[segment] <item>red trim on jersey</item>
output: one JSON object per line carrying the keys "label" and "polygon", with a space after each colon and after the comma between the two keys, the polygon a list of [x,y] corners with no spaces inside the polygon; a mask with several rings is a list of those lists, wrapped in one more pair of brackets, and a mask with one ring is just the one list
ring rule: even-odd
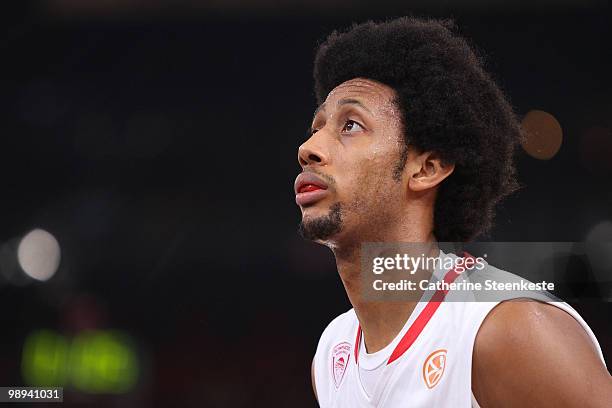
{"label": "red trim on jersey", "polygon": [[[431,299],[409,328],[392,353],[387,363],[387,365],[401,357],[411,346],[416,340],[435,313],[448,292],[447,290],[437,290],[434,294]],[[456,271],[457,265],[445,274],[443,281],[447,283],[451,283],[462,273]],[[362,332],[360,325],[358,327],[355,348],[355,359],[357,364],[358,359],[358,355]],[[464,258],[473,258],[473,256],[464,251]]]}
{"label": "red trim on jersey", "polygon": [[360,345],[361,338],[362,332],[360,326],[359,324],[356,339],[355,346],[354,351],[355,349],[355,358],[356,364],[358,361],[358,356]]}

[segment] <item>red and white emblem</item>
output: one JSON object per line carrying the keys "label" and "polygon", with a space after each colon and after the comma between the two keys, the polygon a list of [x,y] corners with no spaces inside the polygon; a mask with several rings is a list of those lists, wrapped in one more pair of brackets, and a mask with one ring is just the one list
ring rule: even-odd
{"label": "red and white emblem", "polygon": [[439,382],[445,370],[446,364],[447,351],[443,349],[435,351],[428,356],[423,366],[423,377],[426,384],[429,389],[435,387]]}
{"label": "red and white emblem", "polygon": [[335,387],[338,389],[346,371],[349,360],[351,349],[351,344],[347,342],[343,342],[338,344],[333,348],[332,353],[332,367],[331,365],[332,372],[332,378],[334,379]]}

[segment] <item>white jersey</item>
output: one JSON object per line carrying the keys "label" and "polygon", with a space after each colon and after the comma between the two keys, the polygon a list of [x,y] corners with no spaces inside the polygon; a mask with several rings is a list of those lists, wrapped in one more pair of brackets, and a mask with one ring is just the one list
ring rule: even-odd
{"label": "white jersey", "polygon": [[[366,393],[359,374],[359,353],[365,353],[362,344],[359,322],[353,309],[339,316],[330,323],[321,336],[314,359],[314,375],[318,401],[321,408],[371,408],[420,407],[457,408],[478,407],[471,387],[472,352],[477,333],[484,319],[500,301],[443,301],[445,293],[441,299],[435,295],[427,302],[419,302],[395,341],[396,345],[392,350],[375,386]],[[564,302],[552,301],[548,298],[547,302],[564,310],[576,319],[586,331],[595,345],[602,360],[603,356],[597,340],[588,325],[573,308]],[[452,270],[447,273],[441,272],[445,281],[451,282],[460,275]],[[486,271],[512,275],[487,265]],[[540,296],[534,295],[535,299],[542,300]]]}

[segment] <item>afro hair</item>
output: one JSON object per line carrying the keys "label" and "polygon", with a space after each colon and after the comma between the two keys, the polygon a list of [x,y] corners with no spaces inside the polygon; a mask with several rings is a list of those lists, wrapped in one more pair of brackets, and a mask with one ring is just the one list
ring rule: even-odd
{"label": "afro hair", "polygon": [[395,90],[397,104],[401,112],[406,146],[421,151],[436,151],[444,162],[455,164],[455,170],[439,187],[434,210],[434,234],[439,241],[456,242],[467,242],[488,231],[493,223],[495,208],[500,200],[518,188],[514,163],[514,152],[521,138],[520,125],[507,98],[484,68],[482,58],[477,55],[464,38],[457,34],[453,21],[404,17],[380,23],[370,22],[352,26],[347,32],[334,31],[318,48],[314,64],[315,90],[317,101],[320,105],[332,89],[343,82],[356,78],[367,78],[387,85]]}

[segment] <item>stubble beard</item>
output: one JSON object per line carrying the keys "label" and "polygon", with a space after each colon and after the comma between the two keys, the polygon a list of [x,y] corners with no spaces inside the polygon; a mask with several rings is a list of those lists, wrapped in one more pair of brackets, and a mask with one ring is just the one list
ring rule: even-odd
{"label": "stubble beard", "polygon": [[306,221],[302,220],[299,225],[298,229],[301,236],[306,239],[314,241],[325,241],[332,237],[341,231],[343,226],[342,207],[340,203],[336,203],[331,206],[327,215]]}

